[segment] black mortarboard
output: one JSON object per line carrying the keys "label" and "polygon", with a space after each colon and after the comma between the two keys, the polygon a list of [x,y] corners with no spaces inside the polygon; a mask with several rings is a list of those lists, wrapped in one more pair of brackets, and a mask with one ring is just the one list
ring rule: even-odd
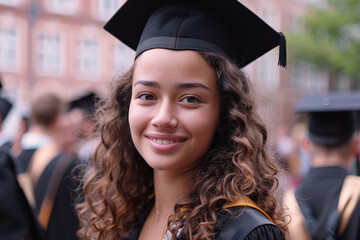
{"label": "black mortarboard", "polygon": [[0,114],[3,122],[4,120],[10,111],[12,107],[12,103],[11,103],[6,99],[2,97],[0,97]]}
{"label": "black mortarboard", "polygon": [[286,42],[283,34],[277,32],[255,14],[236,0],[127,0],[124,4],[106,24],[104,28],[121,41],[136,51],[136,56],[147,50],[154,48],[164,48],[178,50],[196,50],[200,51],[218,53],[226,56],[235,62],[239,67],[243,67],[277,46],[280,44],[279,65],[286,67]]}
{"label": "black mortarboard", "polygon": [[354,91],[356,92],[337,93],[333,93],[318,95],[308,95],[303,97],[298,104],[296,108],[296,112],[300,113],[302,112],[307,113],[308,121],[308,132],[310,140],[315,143],[326,146],[335,146],[344,143],[351,138],[357,127],[357,112],[360,111],[360,91]]}
{"label": "black mortarboard", "polygon": [[95,108],[96,104],[99,99],[99,97],[96,93],[92,92],[89,92],[89,93],[82,95],[78,97],[71,101],[69,108],[69,110],[78,109],[82,109],[80,110],[86,111],[86,113],[92,116],[95,112]]}

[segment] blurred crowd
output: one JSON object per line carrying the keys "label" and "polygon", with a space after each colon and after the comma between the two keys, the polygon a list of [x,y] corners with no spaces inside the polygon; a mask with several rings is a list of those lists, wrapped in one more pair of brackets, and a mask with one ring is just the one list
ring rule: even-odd
{"label": "blurred crowd", "polygon": [[[97,140],[96,136],[95,107],[100,97],[94,92],[88,91],[72,99],[64,99],[53,91],[43,91],[32,95],[27,106],[15,106],[6,96],[5,90],[1,87],[0,98],[0,192],[0,239],[78,239],[76,234],[79,224],[75,208],[76,201],[80,201],[81,185],[81,173],[89,160]],[[19,114],[11,119],[12,123],[5,125],[9,115],[13,114],[16,107],[22,109]],[[14,134],[8,135],[4,126],[11,126]]]}
{"label": "blurred crowd", "polygon": [[[308,127],[305,119],[298,122],[292,126],[283,125],[279,126],[276,130],[275,154],[283,170],[282,177],[283,181],[280,183],[282,186],[282,190],[286,191],[290,189],[296,189],[300,184],[302,180],[306,175],[311,167],[312,159],[311,155],[305,146],[308,138]],[[356,154],[352,156],[349,172],[352,174],[359,176],[359,161],[360,147],[359,147]]]}
{"label": "blurred crowd", "polygon": [[278,127],[277,129],[275,149],[276,156],[278,159],[284,171],[284,179],[283,186],[285,191],[290,188],[296,188],[299,184],[302,178],[308,171],[310,167],[311,163],[311,159],[309,153],[306,152],[303,146],[305,140],[307,135],[307,131],[306,124],[300,122],[291,127],[284,125]]}

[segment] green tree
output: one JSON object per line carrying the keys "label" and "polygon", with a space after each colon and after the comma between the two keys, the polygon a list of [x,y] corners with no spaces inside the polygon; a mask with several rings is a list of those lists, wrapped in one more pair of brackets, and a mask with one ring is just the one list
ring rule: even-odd
{"label": "green tree", "polygon": [[324,6],[314,10],[304,17],[304,31],[300,33],[290,34],[288,38],[288,43],[293,57],[311,62],[321,67],[327,68],[332,75],[337,74],[345,74],[349,76],[360,86],[360,0],[323,0]]}

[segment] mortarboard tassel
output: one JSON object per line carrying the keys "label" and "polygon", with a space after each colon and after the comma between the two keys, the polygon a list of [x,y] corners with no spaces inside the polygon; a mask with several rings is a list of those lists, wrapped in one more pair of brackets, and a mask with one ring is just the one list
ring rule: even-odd
{"label": "mortarboard tassel", "polygon": [[278,65],[285,68],[287,67],[287,63],[286,50],[286,39],[283,33],[281,32],[279,32],[280,37],[279,42],[279,56]]}

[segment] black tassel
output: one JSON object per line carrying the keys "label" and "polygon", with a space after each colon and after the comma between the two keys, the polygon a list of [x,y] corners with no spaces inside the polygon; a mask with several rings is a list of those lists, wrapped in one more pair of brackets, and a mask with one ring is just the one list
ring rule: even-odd
{"label": "black tassel", "polygon": [[278,65],[284,68],[288,67],[287,66],[287,62],[286,43],[286,39],[283,33],[281,32],[279,32],[280,37],[279,40],[279,56]]}

